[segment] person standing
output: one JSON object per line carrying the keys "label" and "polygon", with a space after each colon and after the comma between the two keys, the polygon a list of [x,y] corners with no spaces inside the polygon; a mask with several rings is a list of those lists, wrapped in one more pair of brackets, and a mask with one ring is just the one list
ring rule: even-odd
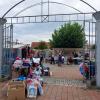
{"label": "person standing", "polygon": [[58,56],[58,66],[61,66],[62,62],[62,57],[60,53]]}
{"label": "person standing", "polygon": [[43,61],[43,56],[41,54],[40,59],[40,67]]}
{"label": "person standing", "polygon": [[65,59],[65,58],[62,54],[62,62],[64,65]]}
{"label": "person standing", "polygon": [[51,64],[55,64],[54,61],[54,55],[52,55],[51,58]]}
{"label": "person standing", "polygon": [[23,48],[22,49],[22,59],[25,58],[26,60],[27,52],[25,47]]}

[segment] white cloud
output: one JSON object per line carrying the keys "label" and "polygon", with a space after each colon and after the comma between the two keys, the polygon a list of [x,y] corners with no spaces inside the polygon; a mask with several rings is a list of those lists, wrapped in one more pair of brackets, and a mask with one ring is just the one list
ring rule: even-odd
{"label": "white cloud", "polygon": [[[46,40],[46,41],[51,37],[51,33],[53,32],[55,28],[59,27],[59,26],[64,23],[51,23],[53,24],[47,23],[48,24],[43,25],[45,24],[35,24],[29,25],[31,24],[20,25],[16,25],[14,29],[14,39],[19,39],[19,41],[25,42],[29,42],[42,40]],[[79,0],[50,0],[50,1],[54,2],[58,2],[63,3],[70,6],[74,7],[80,10],[81,11],[86,12],[90,12],[94,10],[92,9],[88,6]],[[50,13],[54,14],[57,13],[70,13],[74,12],[72,13],[78,12],[68,7],[60,5],[54,4],[50,4]],[[13,16],[17,13],[24,8],[25,8],[33,4],[41,2],[41,0],[26,0],[26,1],[22,3],[16,7],[7,14],[7,16]],[[0,16],[2,17],[5,12],[15,4],[20,1],[22,0],[0,0],[0,6],[2,9],[0,11]],[[41,9],[41,6],[37,6],[35,7],[34,7],[25,11],[26,12],[24,12],[19,15],[38,15],[42,14],[40,13]],[[99,11],[100,9],[100,4],[99,0],[84,0],[87,2]],[[46,13],[47,15],[47,5],[46,3],[43,9],[44,10],[44,14]],[[42,0],[44,1],[44,2],[49,0]]]}
{"label": "white cloud", "polygon": [[36,42],[43,40],[44,41],[49,41],[49,40],[51,37],[51,33],[39,33],[35,34],[30,34],[20,35],[20,36],[17,34],[15,34],[15,37],[18,37],[13,39],[15,40],[18,39],[18,41],[22,43],[29,44],[33,41]]}

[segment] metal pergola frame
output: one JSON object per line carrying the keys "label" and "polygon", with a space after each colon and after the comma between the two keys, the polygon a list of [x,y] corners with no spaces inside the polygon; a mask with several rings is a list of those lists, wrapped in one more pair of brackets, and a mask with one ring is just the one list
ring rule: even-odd
{"label": "metal pergola frame", "polygon": [[[45,23],[52,22],[50,23],[55,22],[66,22],[64,23],[71,22],[80,22],[84,24],[82,24],[85,32],[86,27],[86,23],[88,23],[88,30],[89,32],[88,33],[90,34],[86,35],[85,33],[85,36],[88,36],[89,42],[88,40],[89,44],[89,46],[90,48],[91,36],[92,38],[96,36],[92,34],[94,33],[92,32],[95,32],[95,28],[94,30],[93,25],[95,25],[95,20],[94,20],[92,15],[93,15],[94,12],[83,13],[83,12],[71,6],[67,5],[63,3],[57,2],[53,2],[48,0],[47,2],[43,2],[43,0],[40,1],[42,2],[34,4],[23,9],[17,13],[12,17],[6,17],[6,14],[15,7],[19,4],[23,2],[24,1],[26,0],[24,0],[20,1],[20,2],[16,4],[12,7],[4,14],[2,18],[5,18],[7,21],[5,25],[4,31],[5,30],[7,36],[6,28],[7,30],[7,25],[11,25],[10,26],[10,33],[13,33],[13,29],[12,31],[11,28],[14,26],[12,25],[19,24],[35,23]],[[63,14],[50,14],[50,3],[54,4],[58,4],[61,5],[66,6],[73,9],[77,11],[79,13]],[[40,15],[28,16],[17,16],[28,9],[33,7],[37,6],[40,5],[41,7],[41,13]],[[43,6],[44,4],[48,4],[48,14],[43,14]],[[13,40],[13,34],[10,34],[10,41],[11,45],[10,48],[12,48],[13,44],[12,46]],[[3,41],[6,41],[4,42],[6,47],[8,48],[7,37],[5,36]],[[92,17],[91,18],[87,18],[88,15]],[[90,53],[90,49],[89,47],[89,51]],[[90,57],[89,60],[91,59]]]}
{"label": "metal pergola frame", "polygon": [[[11,17],[5,17],[7,21],[8,20],[9,21],[5,24],[18,24],[33,23],[39,23],[54,22],[61,22],[76,21],[80,21],[91,22],[95,23],[95,20],[94,22],[92,18],[91,19],[87,19],[86,16],[87,15],[91,15],[92,16],[93,12],[89,13],[79,13],[65,14],[54,14],[46,15],[42,15],[42,18],[41,15],[29,16],[25,16]],[[82,17],[80,20],[79,16],[83,16]],[[61,18],[59,19],[57,21],[57,18]],[[75,17],[76,18],[71,18],[71,17]]]}

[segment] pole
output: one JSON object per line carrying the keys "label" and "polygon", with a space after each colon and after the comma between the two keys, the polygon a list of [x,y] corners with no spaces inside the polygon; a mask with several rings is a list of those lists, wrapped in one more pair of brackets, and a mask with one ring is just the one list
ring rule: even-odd
{"label": "pole", "polygon": [[41,0],[41,23],[43,19],[42,20],[43,14],[43,0]]}
{"label": "pole", "polygon": [[3,72],[2,71],[3,65],[2,67],[3,63],[3,56],[4,48],[3,50],[4,46],[4,36],[3,38],[4,34],[4,24],[6,23],[6,19],[4,19],[0,18],[0,77],[1,79]]}
{"label": "pole", "polygon": [[50,11],[49,7],[50,5],[49,4],[49,0],[48,1],[48,22],[49,20],[49,9]]}
{"label": "pole", "polygon": [[96,20],[95,33],[96,31],[96,41],[95,39],[96,45],[96,86],[99,87],[100,87],[100,11],[97,12],[93,14],[93,15]]}

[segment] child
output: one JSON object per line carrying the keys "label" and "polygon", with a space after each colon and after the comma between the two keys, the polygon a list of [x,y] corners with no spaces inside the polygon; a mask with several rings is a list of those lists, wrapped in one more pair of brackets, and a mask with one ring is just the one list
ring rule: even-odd
{"label": "child", "polygon": [[80,72],[83,76],[85,81],[86,80],[89,78],[89,69],[86,63],[81,63],[80,66]]}
{"label": "child", "polygon": [[89,79],[89,69],[87,65],[87,64],[84,63],[83,65],[84,71],[84,75],[86,79]]}

